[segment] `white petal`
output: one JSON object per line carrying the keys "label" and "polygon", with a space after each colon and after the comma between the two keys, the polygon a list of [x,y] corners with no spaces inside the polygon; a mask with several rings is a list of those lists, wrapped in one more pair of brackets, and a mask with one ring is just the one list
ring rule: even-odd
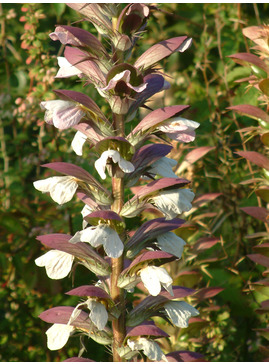
{"label": "white petal", "polygon": [[161,289],[161,285],[159,280],[155,272],[150,268],[154,268],[149,266],[140,271],[140,276],[143,283],[145,287],[149,292],[152,296],[156,296],[160,293]]}
{"label": "white petal", "polygon": [[165,268],[159,267],[153,267],[158,269],[157,271],[157,275],[159,280],[161,284],[170,294],[170,295],[174,296],[173,292],[172,287],[173,280],[167,272]]}
{"label": "white petal", "polygon": [[119,166],[123,172],[128,173],[130,173],[134,171],[135,170],[134,165],[130,162],[121,157],[120,161],[119,162]]}
{"label": "white petal", "polygon": [[[123,250],[124,246],[116,231],[106,225],[102,224],[97,226],[87,228],[80,232],[80,240],[86,242],[90,243],[93,247],[97,247],[103,245],[105,251],[108,256],[113,258],[117,258],[122,255]],[[78,233],[71,239],[75,238]],[[69,242],[74,242],[73,240]]]}
{"label": "white petal", "polygon": [[167,233],[157,236],[157,244],[160,249],[173,255],[179,258],[181,258],[183,251],[184,247],[186,244],[186,242],[175,234],[171,232],[167,232]]}
{"label": "white petal", "polygon": [[57,250],[51,250],[35,260],[35,264],[40,267],[45,267],[48,277],[52,279],[61,279],[67,276],[71,270],[74,257],[73,255]]}
{"label": "white petal", "polygon": [[151,165],[149,171],[148,170],[149,173],[161,175],[163,177],[174,178],[178,178],[178,176],[173,172],[172,167],[174,167],[178,163],[174,160],[166,157],[162,157]]}
{"label": "white petal", "polygon": [[93,211],[92,208],[91,209],[89,205],[85,205],[81,212],[81,213],[83,217],[83,218],[88,215]]}
{"label": "white petal", "polygon": [[41,108],[44,110],[44,109],[48,111],[53,111],[66,108],[72,105],[74,105],[74,103],[70,101],[60,100],[51,100],[47,101],[44,101],[40,103]]}
{"label": "white petal", "polygon": [[[90,207],[91,206],[85,205],[81,212],[81,213],[83,217],[83,218],[88,215],[93,211]],[[84,230],[87,227],[88,223],[87,221],[83,219],[82,226]]]}
{"label": "white petal", "polygon": [[70,105],[70,106],[63,109],[59,109],[54,111],[53,114],[53,122],[54,126],[62,130],[63,130],[78,124],[80,121],[86,114],[79,106],[76,106],[76,104],[72,103],[74,105]]}
{"label": "white petal", "polygon": [[56,78],[65,78],[77,75],[78,76],[82,75],[82,73],[79,69],[74,66],[64,57],[57,57],[59,67],[60,67],[55,77]]}
{"label": "white petal", "polygon": [[71,333],[73,330],[73,326],[71,326],[63,324],[54,324],[46,331],[47,339],[47,345],[50,350],[58,350],[62,348],[67,342]]}
{"label": "white petal", "polygon": [[124,246],[116,231],[108,227],[107,228],[107,232],[108,230],[107,236],[108,236],[104,241],[103,243],[104,249],[107,255],[112,258],[117,258],[121,256],[123,252]]}
{"label": "white petal", "polygon": [[81,241],[81,235],[83,231],[79,231],[77,232],[76,232],[74,236],[69,240],[69,243],[74,244]]}
{"label": "white petal", "polygon": [[102,154],[100,158],[95,161],[95,168],[98,173],[103,180],[106,179],[105,169],[106,167],[107,158],[105,158],[103,154]]}
{"label": "white petal", "polygon": [[81,233],[80,237],[81,241],[90,243],[93,247],[97,247],[103,244],[103,240],[106,236],[106,234],[103,234],[103,226],[105,225],[100,225],[98,226],[91,226],[85,229],[80,232]]}
{"label": "white petal", "polygon": [[40,180],[36,181],[33,183],[35,188],[40,191],[44,193],[45,192],[50,192],[51,198],[56,202],[59,204],[62,204],[71,200],[75,193],[78,186],[78,185],[74,178],[70,176],[57,176],[55,177],[51,177],[44,180]]}
{"label": "white petal", "polygon": [[164,268],[152,266],[148,266],[145,268],[141,269],[140,274],[141,279],[145,287],[149,292],[152,296],[156,296],[160,293],[161,289],[161,283],[165,289],[173,296],[172,285],[173,280],[172,279]]}
{"label": "white petal", "polygon": [[164,360],[162,361],[167,361],[166,357],[162,351],[161,350],[158,344],[152,340],[151,340],[144,338],[139,338],[136,340],[132,340],[128,339],[127,342],[128,346],[133,350],[131,351],[139,350],[143,350],[144,354],[151,360],[160,362],[158,361]]}
{"label": "white petal", "polygon": [[63,100],[49,100],[51,101],[41,102],[40,106],[44,109],[46,109],[45,118],[45,122],[49,123],[53,123],[57,128],[62,129],[66,129],[74,125],[78,124],[82,117],[84,117],[85,113],[75,102]]}
{"label": "white petal", "polygon": [[118,163],[122,171],[126,173],[130,173],[134,171],[134,167],[132,163],[122,158],[119,152],[114,150],[108,150],[104,152],[103,152],[101,156],[95,163],[95,167],[101,178],[104,179],[106,178],[105,170],[108,157],[112,159],[114,163]]}
{"label": "white petal", "polygon": [[190,317],[199,315],[199,311],[195,309],[195,308],[184,301],[170,301],[164,305],[164,308],[167,314],[175,326],[179,327],[184,328],[188,327],[188,322]]}
{"label": "white petal", "polygon": [[105,327],[108,320],[108,314],[105,307],[102,303],[97,302],[93,300],[89,300],[87,303],[87,305],[90,311],[91,311],[89,316],[91,320],[98,329],[99,330],[103,330]]}
{"label": "white petal", "polygon": [[112,158],[113,162],[116,163],[120,162],[121,157],[119,152],[114,150],[108,150],[103,153],[103,155],[107,158],[105,159]]}
{"label": "white petal", "polygon": [[197,122],[180,117],[174,117],[176,118],[172,118],[167,121],[166,121],[161,125],[157,128],[161,131],[165,132],[172,133],[176,131],[183,131],[189,129],[189,130],[193,130],[199,127],[200,124]]}
{"label": "white petal", "polygon": [[[73,197],[77,189],[78,185],[76,181],[73,177],[67,176],[63,176],[63,177],[55,177],[53,178],[58,178],[58,181],[55,185],[50,192],[51,198],[56,202],[61,205],[71,200]],[[61,180],[59,180],[59,178],[61,178]]]}
{"label": "white petal", "polygon": [[77,155],[82,156],[82,150],[83,146],[87,139],[87,136],[81,132],[79,130],[75,135],[71,144],[71,145],[73,149]]}
{"label": "white petal", "polygon": [[195,195],[190,189],[180,189],[174,190],[163,191],[158,195],[152,198],[153,202],[156,204],[157,208],[165,214],[167,218],[171,219],[175,218],[179,214],[180,214],[184,211],[189,211],[192,207],[191,202]]}
{"label": "white petal", "polygon": [[179,52],[183,52],[189,48],[192,44],[192,38],[187,38],[180,46],[178,49]]}
{"label": "white petal", "polygon": [[76,320],[76,319],[80,314],[82,311],[82,310],[78,308],[82,306],[86,303],[84,302],[80,303],[74,308],[74,309],[71,315],[67,324],[68,325],[72,324],[73,321]]}
{"label": "white petal", "polygon": [[50,192],[51,189],[54,188],[55,182],[55,177],[52,177],[42,180],[35,181],[33,184],[36,189],[44,193],[46,192]]}

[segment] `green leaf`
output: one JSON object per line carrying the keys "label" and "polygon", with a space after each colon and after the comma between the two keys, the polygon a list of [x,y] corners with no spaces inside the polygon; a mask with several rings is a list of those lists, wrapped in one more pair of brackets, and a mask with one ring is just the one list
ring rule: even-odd
{"label": "green leaf", "polygon": [[263,189],[259,189],[255,191],[257,195],[258,196],[268,203],[269,201],[269,188],[261,188]]}
{"label": "green leaf", "polygon": [[267,96],[269,96],[269,78],[267,78],[263,80],[259,83],[259,87],[263,93]]}
{"label": "green leaf", "polygon": [[58,20],[63,13],[64,13],[66,6],[66,4],[62,3],[54,3],[52,4],[54,8],[55,9],[57,14],[57,15]]}

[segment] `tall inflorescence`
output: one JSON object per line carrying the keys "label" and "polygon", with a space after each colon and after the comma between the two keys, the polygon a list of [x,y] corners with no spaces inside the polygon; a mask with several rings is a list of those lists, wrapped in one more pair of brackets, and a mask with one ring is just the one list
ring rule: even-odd
{"label": "tall inflorescence", "polygon": [[[177,162],[166,157],[172,149],[169,139],[190,143],[195,137],[195,130],[200,124],[179,116],[190,106],[180,105],[163,107],[149,112],[141,121],[137,121],[140,107],[147,108],[146,103],[150,97],[170,86],[155,64],[175,52],[184,52],[191,44],[191,39],[184,35],[166,40],[152,46],[133,62],[128,63],[133,49],[143,34],[149,17],[156,8],[145,4],[128,4],[124,9],[118,4],[67,4],[79,12],[86,21],[90,21],[104,39],[103,43],[88,31],[72,26],[57,26],[50,38],[55,41],[59,41],[65,46],[64,57],[59,57],[59,70],[56,77],[64,78],[78,76],[85,85],[92,84],[109,105],[111,112],[104,114],[96,103],[86,94],[70,90],[55,90],[56,99],[40,103],[45,112],[45,121],[61,130],[69,128],[77,130],[71,146],[78,156],[89,147],[97,154],[94,166],[100,177],[99,181],[83,168],[74,164],[62,162],[49,163],[44,166],[63,174],[34,182],[35,188],[42,192],[49,192],[52,199],[60,205],[70,201],[75,194],[85,204],[82,210],[83,228],[72,236],[67,234],[51,234],[36,237],[39,241],[51,250],[35,260],[37,266],[45,267],[49,278],[62,279],[70,273],[75,262],[83,265],[96,275],[96,284],[76,287],[67,293],[84,299],[75,307],[65,306],[51,308],[40,315],[41,320],[54,324],[46,331],[49,350],[61,349],[73,333],[88,337],[103,345],[111,346],[114,361],[134,360],[142,353],[153,361],[180,359],[181,351],[164,355],[156,339],[169,336],[149,319],[158,315],[177,327],[187,327],[189,318],[198,315],[198,311],[182,299],[192,294],[194,290],[172,285],[173,280],[162,265],[181,258],[185,242],[172,231],[185,224],[178,215],[190,210],[194,194],[188,186],[190,181],[176,176],[172,168]],[[126,220],[135,218],[148,211],[158,217],[142,223],[135,232],[126,229]],[[131,292],[140,292],[142,298],[138,304]],[[132,124],[132,132],[126,133],[127,122]]]}

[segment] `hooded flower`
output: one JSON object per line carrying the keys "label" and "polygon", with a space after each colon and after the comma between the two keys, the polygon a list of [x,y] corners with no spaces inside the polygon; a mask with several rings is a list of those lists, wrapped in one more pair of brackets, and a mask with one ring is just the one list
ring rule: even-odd
{"label": "hooded flower", "polygon": [[127,88],[131,88],[130,89],[135,91],[136,92],[142,92],[147,87],[147,83],[143,83],[138,86],[133,86],[130,82],[131,74],[130,70],[125,70],[117,74],[111,79],[106,87],[100,89],[102,92],[114,89],[116,92],[117,88],[117,85],[119,85],[123,83],[126,84]]}
{"label": "hooded flower", "polygon": [[188,143],[194,140],[195,138],[195,132],[194,130],[199,127],[200,124],[194,121],[189,120],[181,117],[176,117],[168,120],[163,123],[161,123],[163,124],[156,129],[163,132],[169,137],[174,140],[177,140],[183,142]]}
{"label": "hooded flower", "polygon": [[48,277],[52,279],[61,279],[67,276],[71,270],[74,258],[74,256],[70,254],[57,250],[51,250],[46,253],[35,260],[35,264],[40,267],[45,267]]}
{"label": "hooded flower", "polygon": [[55,77],[56,78],[67,78],[73,76],[83,77],[83,74],[79,69],[74,66],[64,57],[57,57],[59,67],[60,67]]}
{"label": "hooded flower", "polygon": [[79,131],[75,134],[75,135],[71,144],[72,148],[77,155],[82,156],[83,146],[87,139],[87,136],[83,133]]}
{"label": "hooded flower", "polygon": [[73,312],[70,317],[68,324],[72,324],[72,323],[79,315],[81,311],[79,307],[86,305],[87,305],[87,307],[90,311],[89,317],[98,330],[104,330],[108,320],[108,314],[105,307],[102,303],[100,303],[93,299],[89,298],[84,302],[81,303],[76,306]]}
{"label": "hooded flower", "polygon": [[184,211],[189,211],[192,207],[191,203],[195,195],[190,189],[179,189],[175,190],[170,190],[162,191],[159,195],[152,197],[152,202],[156,205],[158,209],[162,211],[165,216],[169,219],[173,219],[179,214],[180,214]]}
{"label": "hooded flower", "polygon": [[149,292],[152,296],[156,296],[160,293],[161,289],[161,285],[173,296],[172,284],[173,280],[169,275],[165,269],[161,267],[149,266],[147,266],[147,267],[140,270],[140,276],[143,283],[145,287]]}
{"label": "hooded flower", "polygon": [[114,150],[108,150],[104,152],[103,152],[101,156],[95,163],[95,167],[101,178],[104,179],[106,178],[105,170],[107,161],[110,157],[114,163],[118,163],[119,166],[122,171],[126,173],[130,173],[134,171],[134,166],[131,162],[127,161],[123,158],[121,156],[119,152]]}
{"label": "hooded flower", "polygon": [[173,159],[171,159],[167,157],[163,157],[151,164],[150,168],[148,171],[148,173],[156,175],[159,175],[163,177],[174,178],[178,178],[178,176],[173,172],[172,167],[176,166],[177,164],[177,162]]}
{"label": "hooded flower", "polygon": [[47,339],[47,345],[50,350],[58,350],[62,348],[67,342],[69,338],[70,335],[74,329],[74,327],[70,325],[60,324],[54,324],[46,331]]}
{"label": "hooded flower", "polygon": [[101,224],[97,226],[92,226],[78,232],[70,239],[69,243],[76,243],[80,241],[86,242],[90,243],[93,247],[98,247],[101,245],[103,245],[105,251],[108,256],[112,258],[117,258],[121,256],[124,248],[123,244],[116,231],[111,228],[107,225]]}
{"label": "hooded flower", "polygon": [[44,101],[40,103],[41,108],[46,110],[45,115],[45,123],[52,124],[59,129],[66,129],[73,126],[78,124],[80,121],[86,114],[79,104],[71,101],[61,100],[52,100],[48,101]]}
{"label": "hooded flower", "polygon": [[128,346],[130,347],[132,351],[139,350],[143,350],[144,353],[150,360],[160,362],[161,360],[166,361],[167,361],[166,357],[162,351],[157,343],[152,340],[141,337],[135,340],[132,340],[128,339],[127,342]]}
{"label": "hooded flower", "polygon": [[182,238],[178,237],[175,233],[171,232],[167,232],[167,233],[157,236],[157,245],[160,249],[173,255],[179,258],[181,258],[183,251],[184,247],[186,243]]}
{"label": "hooded flower", "polygon": [[33,182],[35,188],[40,191],[44,193],[49,192],[52,199],[56,202],[61,205],[71,200],[73,197],[78,187],[77,181],[74,177],[68,176],[57,176],[53,177],[50,177],[46,179]]}
{"label": "hooded flower", "polygon": [[197,310],[192,306],[184,301],[170,301],[164,305],[165,312],[166,312],[168,316],[171,320],[174,325],[181,328],[184,328],[188,327],[188,322],[191,317],[199,315],[199,311]]}

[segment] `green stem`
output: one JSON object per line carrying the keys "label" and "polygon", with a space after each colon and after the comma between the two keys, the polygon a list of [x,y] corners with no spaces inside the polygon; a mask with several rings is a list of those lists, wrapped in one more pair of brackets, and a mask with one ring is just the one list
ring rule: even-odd
{"label": "green stem", "polygon": [[[112,320],[113,338],[113,344],[112,348],[113,354],[113,362],[119,362],[123,361],[119,355],[117,350],[122,344],[126,335],[125,312],[125,308],[124,289],[121,289],[117,286],[118,278],[121,273],[123,269],[123,263],[124,259],[123,255],[118,258],[112,258],[111,261],[112,270],[111,277],[111,297],[117,306],[121,313],[119,318],[113,321]],[[119,213],[124,203],[124,183],[123,178],[112,177],[112,190],[114,201],[112,205],[112,210]],[[114,129],[119,137],[124,135],[124,124],[123,115],[114,115]]]}

